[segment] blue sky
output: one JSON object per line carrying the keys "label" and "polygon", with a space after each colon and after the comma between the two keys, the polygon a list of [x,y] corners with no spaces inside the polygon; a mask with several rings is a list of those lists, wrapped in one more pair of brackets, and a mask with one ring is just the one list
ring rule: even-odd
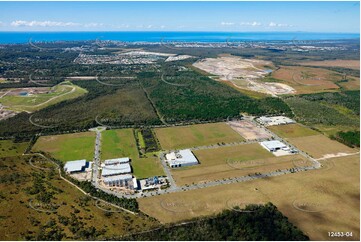
{"label": "blue sky", "polygon": [[360,25],[360,7],[359,2],[0,2],[0,31],[229,31],[248,32],[255,31],[260,32],[281,31],[338,32],[359,33]]}

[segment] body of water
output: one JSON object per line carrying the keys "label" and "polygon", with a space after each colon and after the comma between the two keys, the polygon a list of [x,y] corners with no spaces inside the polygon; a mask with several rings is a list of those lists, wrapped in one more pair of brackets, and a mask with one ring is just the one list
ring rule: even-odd
{"label": "body of water", "polygon": [[356,39],[360,38],[360,34],[344,33],[319,33],[297,32],[247,32],[243,33],[227,32],[0,32],[0,43],[4,44],[19,43],[27,43],[30,39],[32,42],[43,41],[49,42],[56,41],[70,41],[101,40],[110,40],[132,42],[167,42],[171,41],[188,42],[215,42],[238,41],[255,41],[308,40],[329,40],[352,39]]}

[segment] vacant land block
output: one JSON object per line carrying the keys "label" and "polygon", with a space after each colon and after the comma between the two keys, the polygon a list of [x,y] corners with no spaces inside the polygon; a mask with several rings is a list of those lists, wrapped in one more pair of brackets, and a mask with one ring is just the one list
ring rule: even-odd
{"label": "vacant land block", "polygon": [[314,135],[312,136],[301,137],[293,138],[289,138],[288,141],[299,149],[307,153],[316,159],[321,158],[327,157],[331,155],[335,155],[350,154],[358,152],[358,150],[348,147],[336,141],[330,139],[323,135]]}
{"label": "vacant land block", "polygon": [[178,185],[183,185],[195,183],[201,183],[228,178],[246,176],[249,174],[270,172],[280,169],[288,169],[297,166],[307,166],[312,164],[308,162],[300,155],[292,155],[281,157],[276,157],[257,143],[254,144],[249,144],[200,150],[193,151],[200,163],[199,165],[181,168],[172,170],[173,177]]}
{"label": "vacant land block", "polygon": [[[343,75],[337,72],[331,71],[326,69],[318,68],[305,67],[295,66],[282,66],[272,74],[272,77],[281,80],[285,83],[291,86],[296,90],[298,94],[315,93],[328,91],[326,92],[338,91],[340,87],[336,84],[344,79]],[[358,83],[360,78],[352,77],[348,77],[348,80],[342,82],[345,86],[347,82],[351,86],[355,85],[351,83]]]}
{"label": "vacant land block", "polygon": [[194,147],[206,145],[210,145],[223,142],[225,143],[236,142],[244,141],[244,139],[225,123],[212,123],[208,124],[201,124],[195,125],[155,129],[156,135],[163,149],[167,150]]}
{"label": "vacant land block", "polygon": [[[201,183],[230,178],[245,176],[251,174],[272,172],[272,171],[288,169],[298,167],[303,167],[310,166],[313,164],[300,155],[293,155],[278,157],[268,157],[264,154],[265,158],[254,158],[258,156],[254,154],[252,158],[248,159],[243,157],[239,157],[233,156],[233,158],[219,158],[219,160],[208,160],[215,163],[211,164],[206,163],[207,159],[202,163],[196,166],[172,170],[173,177],[178,185],[189,185],[193,183]],[[200,156],[202,160],[204,158]],[[263,156],[261,155],[257,157]]]}
{"label": "vacant land block", "polygon": [[[201,216],[215,214],[224,209],[229,209],[233,206],[253,203],[255,204],[271,202],[294,224],[309,236],[313,240],[329,240],[328,231],[333,231],[336,226],[338,230],[352,232],[353,236],[346,239],[358,241],[360,237],[359,233],[360,227],[360,208],[359,204],[360,188],[359,184],[360,168],[359,155],[336,158],[320,162],[325,166],[318,170],[303,172],[227,185],[223,185],[194,190],[138,199],[142,211],[157,218],[162,222],[174,222]],[[344,237],[337,240],[344,240]]]}
{"label": "vacant land block", "polygon": [[130,157],[134,175],[138,178],[145,178],[153,176],[160,176],[164,175],[163,169],[157,157],[139,158],[138,151],[134,135],[133,129],[119,129],[117,130],[107,130],[102,133],[102,151],[101,158],[102,160],[114,158],[126,157]]}
{"label": "vacant land block", "polygon": [[360,60],[326,60],[322,61],[314,61],[304,62],[298,63],[302,65],[312,66],[331,67],[337,67],[348,68],[353,69],[360,70]]}
{"label": "vacant land block", "polygon": [[92,161],[94,156],[95,134],[94,132],[82,132],[84,133],[65,134],[61,135],[47,136],[43,136],[39,137],[32,150],[35,151],[42,151],[50,153],[53,157],[60,160],[64,162],[72,160],[85,159],[88,161]]}
{"label": "vacant land block", "polygon": [[248,140],[250,140],[265,139],[270,138],[270,134],[268,134],[265,130],[261,128],[256,126],[255,124],[250,121],[244,120],[239,120],[235,121],[231,121],[227,122],[230,127],[240,134],[243,137]]}
{"label": "vacant land block", "polygon": [[14,141],[8,140],[1,140],[0,143],[0,157],[4,157],[15,156],[20,155],[24,153],[26,148],[27,148],[28,144],[27,142],[17,143],[12,142]]}
{"label": "vacant land block", "polygon": [[270,130],[276,134],[283,138],[292,138],[299,137],[310,136],[319,134],[318,132],[306,127],[299,124],[289,124],[285,125],[278,125],[266,127]]}

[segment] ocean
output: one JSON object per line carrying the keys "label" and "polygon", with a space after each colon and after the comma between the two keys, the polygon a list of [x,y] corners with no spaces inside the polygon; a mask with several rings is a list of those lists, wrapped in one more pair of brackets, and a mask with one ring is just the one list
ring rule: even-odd
{"label": "ocean", "polygon": [[194,42],[215,42],[238,41],[274,41],[307,40],[329,40],[352,39],[359,39],[361,34],[347,33],[320,33],[298,32],[224,32],[0,32],[0,44],[26,43],[30,40],[33,42],[72,41],[99,40],[108,40],[132,42],[158,42],[165,41]]}

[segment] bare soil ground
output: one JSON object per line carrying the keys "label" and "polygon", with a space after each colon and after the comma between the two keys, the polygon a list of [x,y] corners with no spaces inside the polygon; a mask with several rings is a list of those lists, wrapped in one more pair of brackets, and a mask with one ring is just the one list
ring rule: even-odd
{"label": "bare soil ground", "polygon": [[279,83],[263,82],[259,82],[256,80],[264,78],[272,70],[268,68],[273,68],[272,62],[262,60],[248,59],[243,59],[239,57],[231,56],[222,56],[217,58],[207,58],[199,61],[193,64],[197,68],[212,74],[218,76],[220,81],[228,81],[232,82],[235,87],[238,88],[254,91],[274,95],[289,94],[294,92],[293,88],[285,84]]}
{"label": "bare soil ground", "polygon": [[259,127],[258,127],[253,123],[249,121],[245,120],[240,120],[236,121],[231,121],[227,122],[228,125],[243,137],[247,140],[251,140],[264,139],[270,138],[270,136],[266,131]]}

